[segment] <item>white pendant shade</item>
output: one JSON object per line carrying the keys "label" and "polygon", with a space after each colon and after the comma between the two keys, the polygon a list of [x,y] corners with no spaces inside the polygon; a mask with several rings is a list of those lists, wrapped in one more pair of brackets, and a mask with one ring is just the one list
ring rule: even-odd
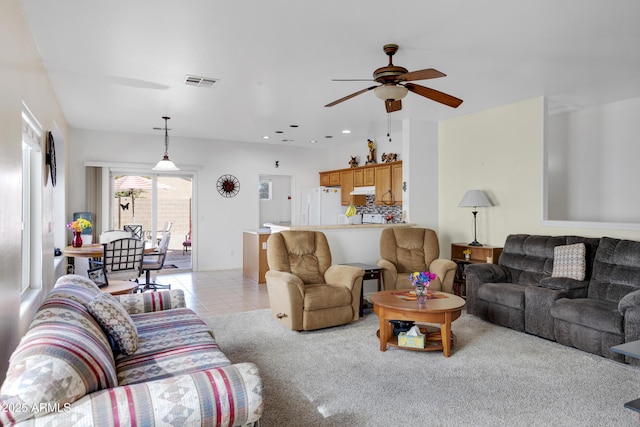
{"label": "white pendant shade", "polygon": [[156,166],[152,168],[152,170],[159,171],[176,171],[181,170],[167,157],[169,156],[165,156],[162,160],[157,163]]}
{"label": "white pendant shade", "polygon": [[165,121],[165,150],[163,159],[157,163],[155,167],[152,168],[152,170],[159,171],[176,171],[180,170],[169,158],[168,153],[169,139],[168,134],[167,121],[171,118],[165,116],[161,118]]}

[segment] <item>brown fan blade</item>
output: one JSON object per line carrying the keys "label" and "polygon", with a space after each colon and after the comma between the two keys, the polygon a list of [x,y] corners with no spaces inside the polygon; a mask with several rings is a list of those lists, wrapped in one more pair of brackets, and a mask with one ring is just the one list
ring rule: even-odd
{"label": "brown fan blade", "polygon": [[387,113],[391,113],[395,111],[398,111],[402,109],[402,104],[401,100],[385,100],[385,104]]}
{"label": "brown fan blade", "polygon": [[373,86],[356,92],[346,96],[333,102],[326,105],[324,106],[326,107],[330,107],[347,100],[365,92],[369,91],[373,89],[378,86]]}
{"label": "brown fan blade", "polygon": [[430,79],[435,78],[444,77],[447,75],[434,69],[430,68],[431,69],[424,69],[406,73],[399,76],[398,75],[398,79],[402,81],[409,81]]}
{"label": "brown fan blade", "polygon": [[403,85],[409,90],[417,94],[454,108],[456,108],[464,101],[460,99],[439,91],[412,83],[407,83]]}

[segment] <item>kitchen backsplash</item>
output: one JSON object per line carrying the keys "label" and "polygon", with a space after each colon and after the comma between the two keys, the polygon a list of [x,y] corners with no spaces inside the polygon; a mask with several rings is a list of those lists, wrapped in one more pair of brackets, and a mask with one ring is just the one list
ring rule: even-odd
{"label": "kitchen backsplash", "polygon": [[402,222],[402,206],[379,206],[375,204],[375,195],[366,195],[366,206],[356,206],[357,214],[383,214],[385,218],[389,214],[393,215],[393,219],[388,222],[398,223]]}

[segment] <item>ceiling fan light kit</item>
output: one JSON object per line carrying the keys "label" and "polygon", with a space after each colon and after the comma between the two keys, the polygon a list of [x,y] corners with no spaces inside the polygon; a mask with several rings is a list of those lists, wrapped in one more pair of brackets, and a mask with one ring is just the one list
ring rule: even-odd
{"label": "ceiling fan light kit", "polygon": [[436,90],[408,82],[416,80],[423,80],[437,78],[446,76],[445,74],[431,68],[410,72],[404,67],[395,66],[392,62],[392,58],[398,49],[398,45],[394,44],[388,44],[383,47],[384,52],[389,58],[389,62],[387,66],[376,69],[373,73],[373,81],[379,83],[379,86],[373,86],[358,91],[346,96],[324,106],[331,107],[366,92],[373,90],[377,97],[385,101],[385,106],[387,113],[402,110],[402,105],[401,100],[410,91],[424,97],[451,107],[456,109],[463,101],[460,99]]}
{"label": "ceiling fan light kit", "polygon": [[165,150],[163,158],[151,170],[158,171],[176,171],[181,170],[169,159],[168,150],[169,141],[168,134],[167,121],[171,118],[164,116],[162,118],[165,122],[164,130],[165,132]]}
{"label": "ceiling fan light kit", "polygon": [[374,90],[375,95],[380,99],[385,100],[383,101],[390,100],[395,101],[403,98],[408,94],[408,90],[405,86],[389,84],[385,84],[377,87]]}

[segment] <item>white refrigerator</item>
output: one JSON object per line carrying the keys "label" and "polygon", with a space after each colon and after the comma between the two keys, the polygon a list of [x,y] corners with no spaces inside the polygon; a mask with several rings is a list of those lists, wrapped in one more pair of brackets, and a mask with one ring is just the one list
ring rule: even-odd
{"label": "white refrigerator", "polygon": [[339,223],[339,216],[344,214],[345,208],[341,204],[341,189],[333,187],[316,187],[303,189],[301,195],[301,206],[300,225],[331,225]]}

